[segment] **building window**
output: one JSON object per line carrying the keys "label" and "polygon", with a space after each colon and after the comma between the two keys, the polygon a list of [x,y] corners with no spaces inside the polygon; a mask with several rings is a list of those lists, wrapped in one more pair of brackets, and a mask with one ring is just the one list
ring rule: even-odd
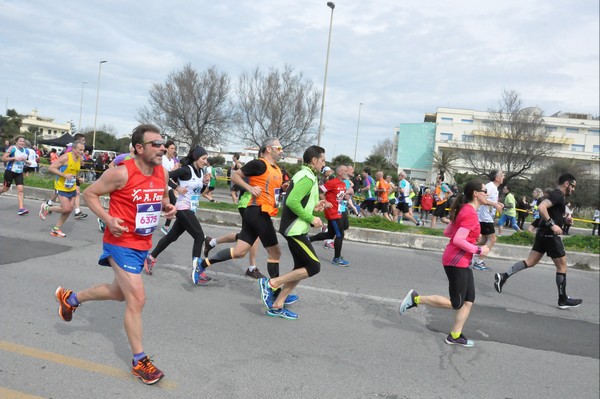
{"label": "building window", "polygon": [[592,152],[595,153],[600,153],[600,145],[594,145],[593,148]]}
{"label": "building window", "polygon": [[571,147],[571,151],[580,152],[584,152],[584,150],[585,146],[583,145],[576,144],[572,144]]}
{"label": "building window", "polygon": [[474,142],[474,135],[470,135],[464,134],[462,136],[462,141],[465,142]]}
{"label": "building window", "polygon": [[449,117],[441,117],[440,124],[448,125],[452,125],[453,123],[453,118]]}
{"label": "building window", "polygon": [[579,133],[579,129],[577,128],[566,128],[566,132],[568,133],[575,134]]}
{"label": "building window", "polygon": [[558,130],[559,129],[555,126],[546,126],[546,131],[551,132],[557,132]]}
{"label": "building window", "polygon": [[600,130],[598,129],[590,129],[588,133],[591,135],[598,136],[600,135]]}
{"label": "building window", "polygon": [[474,123],[473,119],[461,119],[461,123],[469,124],[473,124]]}
{"label": "building window", "polygon": [[440,133],[440,140],[443,141],[452,141],[453,139],[453,134],[451,133]]}

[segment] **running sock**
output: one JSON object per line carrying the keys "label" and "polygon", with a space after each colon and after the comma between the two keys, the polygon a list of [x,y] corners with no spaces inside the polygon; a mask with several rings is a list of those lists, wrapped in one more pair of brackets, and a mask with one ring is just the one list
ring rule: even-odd
{"label": "running sock", "polygon": [[66,302],[70,305],[76,307],[80,305],[80,302],[78,301],[76,293],[73,292],[67,299]]}
{"label": "running sock", "polygon": [[214,238],[212,238],[209,243],[209,244],[211,247],[215,247],[217,244],[217,240]]}
{"label": "running sock", "polygon": [[506,273],[507,278],[514,274],[527,268],[527,263],[526,265],[525,261],[518,261],[510,267]]}
{"label": "running sock", "polygon": [[560,299],[565,299],[567,298],[566,291],[566,273],[558,273],[557,271],[556,276],[556,282],[558,290],[559,298]]}
{"label": "running sock", "polygon": [[268,261],[267,264],[267,268],[270,278],[275,278],[279,277],[279,261],[276,262],[272,261]]}
{"label": "running sock", "polygon": [[75,210],[75,214],[77,214],[81,213],[81,212],[80,208],[76,208]]}
{"label": "running sock", "polygon": [[140,360],[147,356],[144,351],[141,352],[136,354],[133,354],[133,364],[134,366],[137,365]]}
{"label": "running sock", "polygon": [[47,200],[46,204],[49,206],[53,206],[54,204],[55,203],[51,200]]}
{"label": "running sock", "polygon": [[450,333],[453,339],[456,339],[460,337],[462,333],[463,332],[457,332],[451,331]]}
{"label": "running sock", "polygon": [[420,295],[416,296],[414,298],[414,303],[417,305],[419,305],[420,301]]}
{"label": "running sock", "polygon": [[250,271],[252,271],[256,269],[257,267],[253,265],[251,266],[249,266],[248,269]]}
{"label": "running sock", "polygon": [[210,266],[214,264],[232,259],[233,259],[232,252],[233,248],[229,248],[218,251],[214,256],[209,259],[205,259],[204,262],[207,266]]}

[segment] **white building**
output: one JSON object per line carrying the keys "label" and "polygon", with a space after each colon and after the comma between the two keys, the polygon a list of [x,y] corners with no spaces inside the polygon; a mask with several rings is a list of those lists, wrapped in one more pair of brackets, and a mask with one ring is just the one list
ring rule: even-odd
{"label": "white building", "polygon": [[27,132],[31,130],[36,131],[39,139],[45,139],[45,140],[58,138],[65,134],[71,132],[71,123],[69,122],[63,124],[54,122],[54,118],[39,116],[37,109],[33,109],[28,115],[21,115],[22,121],[21,132]]}
{"label": "white building", "polygon": [[[546,161],[561,159],[575,160],[597,175],[600,173],[600,120],[587,114],[558,112],[548,117],[543,117],[544,126],[550,134],[548,140],[553,143],[553,154]],[[464,147],[477,136],[485,136],[487,129],[493,118],[489,112],[449,108],[438,108],[435,117],[435,138],[433,151],[438,153],[442,151]],[[469,166],[464,161],[460,160],[454,165],[459,173],[470,172]],[[431,172],[430,181],[434,181],[436,172],[431,165]],[[431,121],[431,113],[425,119]],[[535,173],[536,169],[530,172]]]}

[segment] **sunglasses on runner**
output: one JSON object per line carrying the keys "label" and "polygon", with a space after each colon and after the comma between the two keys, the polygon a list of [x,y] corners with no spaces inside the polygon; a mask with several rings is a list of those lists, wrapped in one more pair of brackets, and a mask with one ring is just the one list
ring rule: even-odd
{"label": "sunglasses on runner", "polygon": [[149,144],[150,144],[155,148],[160,148],[160,147],[165,145],[166,144],[166,140],[150,140],[152,141],[148,141],[142,142],[142,145]]}
{"label": "sunglasses on runner", "polygon": [[279,151],[282,151],[283,149],[283,147],[281,146],[271,146],[271,148],[273,148]]}

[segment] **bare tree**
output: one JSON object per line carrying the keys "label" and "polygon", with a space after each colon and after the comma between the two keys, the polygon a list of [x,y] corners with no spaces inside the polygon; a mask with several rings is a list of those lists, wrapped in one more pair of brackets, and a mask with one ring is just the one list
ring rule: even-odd
{"label": "bare tree", "polygon": [[139,122],[150,122],[159,126],[166,135],[181,143],[191,146],[198,144],[205,146],[219,148],[223,145],[223,139],[233,120],[233,107],[229,98],[230,82],[228,75],[217,71],[215,67],[210,68],[200,74],[188,64],[180,71],[175,71],[170,74],[164,84],[154,83],[149,93],[149,105],[140,110],[138,118]]}
{"label": "bare tree", "polygon": [[240,77],[237,91],[238,101],[236,118],[237,136],[245,143],[259,146],[266,137],[277,137],[286,150],[292,153],[302,150],[308,145],[314,141],[316,133],[314,123],[318,116],[320,92],[314,88],[311,81],[304,81],[301,73],[296,74],[291,66],[286,65],[283,71],[273,68],[266,74],[257,67],[251,74],[245,73]]}
{"label": "bare tree", "polygon": [[371,156],[375,155],[379,155],[383,157],[389,164],[393,165],[397,164],[396,154],[394,152],[394,143],[392,138],[387,138],[374,145],[371,152]]}
{"label": "bare tree", "polygon": [[522,176],[537,165],[539,161],[553,153],[553,145],[548,139],[550,134],[544,125],[542,111],[536,107],[523,108],[520,96],[516,91],[508,91],[504,90],[498,109],[489,109],[490,118],[482,135],[475,135],[472,142],[463,144],[458,150],[461,158],[469,165],[475,174],[483,175],[494,169],[502,169],[505,173],[505,184],[515,177]]}

